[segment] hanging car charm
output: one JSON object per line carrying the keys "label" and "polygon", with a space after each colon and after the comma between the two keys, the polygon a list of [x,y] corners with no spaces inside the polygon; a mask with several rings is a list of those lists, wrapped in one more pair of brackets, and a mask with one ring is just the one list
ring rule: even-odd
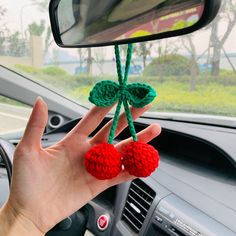
{"label": "hanging car charm", "polygon": [[[112,81],[104,81],[97,83],[90,93],[89,101],[97,106],[106,107],[111,105],[118,101],[118,103],[108,139],[108,143],[103,143],[91,148],[85,155],[85,165],[88,172],[98,179],[102,180],[114,178],[121,172],[122,167],[132,175],[139,177],[145,177],[150,176],[153,171],[158,167],[159,161],[159,155],[157,150],[151,145],[138,141],[129,106],[130,105],[136,108],[141,108],[152,102],[157,95],[154,89],[150,85],[138,83],[127,84],[127,83],[133,48],[131,43],[128,46],[125,70],[124,76],[123,78],[120,55],[120,50],[118,45],[115,46],[116,64],[119,84]],[[124,105],[126,116],[133,141],[126,147],[122,153],[118,152],[112,143],[114,138],[117,125],[122,104]]]}

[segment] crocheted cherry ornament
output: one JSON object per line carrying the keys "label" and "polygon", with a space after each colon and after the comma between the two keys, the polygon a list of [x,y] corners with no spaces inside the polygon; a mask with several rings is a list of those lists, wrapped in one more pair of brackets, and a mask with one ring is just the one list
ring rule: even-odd
{"label": "crocheted cherry ornament", "polygon": [[[136,108],[141,108],[153,101],[157,95],[155,90],[150,86],[146,84],[138,83],[127,84],[127,82],[132,55],[132,46],[130,43],[128,46],[126,62],[124,73],[124,77],[122,69],[119,46],[115,45],[115,50],[118,80],[119,84],[112,81],[102,81],[96,84],[90,93],[89,100],[91,102],[97,106],[106,107],[111,105],[118,101],[108,140],[108,143],[103,143],[91,148],[85,155],[85,165],[88,172],[96,178],[101,180],[110,179],[118,175],[122,168],[122,162],[124,167],[129,173],[138,177],[147,177],[157,168],[159,160],[158,152],[151,146],[142,142],[138,141],[129,106],[130,105]],[[122,160],[121,155],[112,144],[115,136],[116,128],[119,120],[119,116],[121,109],[123,103],[128,124],[133,141],[125,150],[122,154],[123,158]]]}
{"label": "crocheted cherry ornament", "polygon": [[120,154],[115,148],[112,144],[104,143],[91,148],[86,154],[85,157],[85,166],[88,172],[98,179],[102,180],[114,178],[115,177],[120,173],[121,169],[121,156]]}
{"label": "crocheted cherry ornament", "polygon": [[133,142],[124,149],[122,156],[123,156],[123,160],[122,160],[125,170],[127,170],[130,174],[135,176],[138,177],[146,177],[150,176],[153,171],[158,167],[159,163],[159,155],[157,150],[152,146],[147,144],[140,141],[136,141],[138,142]]}

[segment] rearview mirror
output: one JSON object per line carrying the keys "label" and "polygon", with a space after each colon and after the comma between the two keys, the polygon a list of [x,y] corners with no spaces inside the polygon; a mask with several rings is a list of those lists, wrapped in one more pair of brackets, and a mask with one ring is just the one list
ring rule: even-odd
{"label": "rearview mirror", "polygon": [[57,44],[62,47],[80,47],[101,46],[137,42],[159,39],[181,35],[193,32],[203,27],[213,20],[219,10],[221,1],[219,0],[51,0],[49,8],[51,24],[54,37]]}

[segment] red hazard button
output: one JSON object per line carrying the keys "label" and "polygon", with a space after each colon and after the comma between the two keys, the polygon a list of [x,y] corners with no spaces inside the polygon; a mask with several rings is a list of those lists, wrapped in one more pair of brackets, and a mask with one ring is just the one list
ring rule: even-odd
{"label": "red hazard button", "polygon": [[104,215],[102,215],[98,218],[97,223],[97,225],[98,229],[102,231],[106,230],[109,224],[109,220],[108,216]]}

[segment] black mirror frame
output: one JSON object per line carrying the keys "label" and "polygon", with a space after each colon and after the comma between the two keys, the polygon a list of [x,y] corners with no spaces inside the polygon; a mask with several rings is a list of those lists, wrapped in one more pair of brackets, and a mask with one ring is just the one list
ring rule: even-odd
{"label": "black mirror frame", "polygon": [[141,37],[122,40],[114,41],[103,43],[94,44],[86,45],[87,44],[81,45],[74,45],[66,46],[62,43],[60,35],[58,34],[59,30],[58,26],[58,22],[56,21],[57,17],[55,14],[57,6],[58,6],[60,0],[51,0],[49,6],[49,14],[53,36],[56,43],[59,47],[66,48],[81,48],[98,47],[105,46],[118,45],[132,43],[142,42],[161,39],[174,37],[192,33],[202,28],[207,25],[215,18],[218,13],[221,6],[221,0],[205,0],[205,5],[203,13],[201,19],[195,24],[187,28],[168,32],[164,32],[159,34],[148,36]]}

